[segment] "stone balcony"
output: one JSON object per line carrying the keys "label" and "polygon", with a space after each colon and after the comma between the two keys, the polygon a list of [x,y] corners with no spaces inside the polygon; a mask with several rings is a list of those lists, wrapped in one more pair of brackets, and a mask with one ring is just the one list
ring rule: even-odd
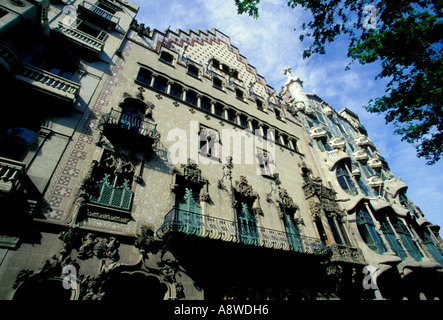
{"label": "stone balcony", "polygon": [[356,160],[364,164],[366,164],[367,161],[369,157],[367,153],[363,150],[358,150],[354,152],[353,151],[353,156],[355,159]]}
{"label": "stone balcony", "polygon": [[382,161],[380,159],[376,158],[373,158],[368,160],[368,164],[372,169],[376,170],[380,170],[383,166]]}
{"label": "stone balcony", "polygon": [[311,137],[316,140],[326,140],[327,138],[327,134],[326,130],[322,127],[320,126],[319,126],[312,128],[310,131]]}
{"label": "stone balcony", "polygon": [[38,68],[25,63],[24,62],[17,71],[15,75],[16,78],[33,86],[37,90],[45,92],[52,95],[58,96],[60,98],[73,102],[78,95],[80,90],[80,84],[73,82],[44,70]]}
{"label": "stone balcony", "polygon": [[66,25],[60,21],[58,27],[52,29],[52,31],[56,33],[65,37],[69,42],[75,46],[86,50],[90,54],[95,57],[97,57],[103,51],[105,43],[104,38],[105,40],[106,34],[103,30],[97,37],[89,35],[89,34],[75,28]]}
{"label": "stone balcony", "polygon": [[340,137],[336,137],[336,138],[331,139],[328,143],[333,149],[345,151],[346,149],[346,143],[344,139]]}
{"label": "stone balcony", "polygon": [[408,188],[407,184],[402,181],[401,180],[400,176],[399,178],[395,178],[385,181],[385,186],[388,192],[394,196],[396,196],[399,191]]}
{"label": "stone balcony", "polygon": [[361,148],[366,148],[368,146],[372,146],[373,144],[371,140],[365,135],[361,135],[355,139],[355,143]]}
{"label": "stone balcony", "polygon": [[378,189],[383,186],[384,182],[383,181],[379,176],[375,175],[372,176],[367,179],[367,181],[368,185],[375,189]]}
{"label": "stone balcony", "polygon": [[119,23],[120,18],[102,8],[99,7],[87,1],[83,1],[78,7],[78,13],[80,18],[84,20],[93,22],[94,24],[103,28],[109,31],[115,30],[115,29]]}
{"label": "stone balcony", "polygon": [[23,183],[23,177],[25,173],[25,165],[24,163],[5,158],[0,158],[0,192],[7,193],[13,193],[22,189]]}

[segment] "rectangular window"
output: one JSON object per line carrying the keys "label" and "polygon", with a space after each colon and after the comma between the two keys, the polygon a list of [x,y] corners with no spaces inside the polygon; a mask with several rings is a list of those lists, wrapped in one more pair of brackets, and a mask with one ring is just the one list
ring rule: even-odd
{"label": "rectangular window", "polygon": [[220,136],[218,131],[214,129],[204,126],[200,126],[199,136],[200,140],[200,145],[199,154],[212,159],[217,160],[219,159],[220,143]]}
{"label": "rectangular window", "polygon": [[144,83],[144,84],[149,86],[151,82],[152,76],[152,72],[149,71],[149,70],[142,68],[140,68],[139,72],[136,79],[138,81]]}
{"label": "rectangular window", "polygon": [[166,92],[167,90],[167,79],[159,76],[158,75],[155,79],[153,86],[154,88],[163,92]]}
{"label": "rectangular window", "polygon": [[197,100],[198,102],[197,94],[196,92],[189,90],[186,93],[186,102],[192,105],[197,106]]}
{"label": "rectangular window", "polygon": [[223,117],[224,116],[223,105],[222,105],[218,103],[217,102],[214,106],[214,114],[220,117]]}
{"label": "rectangular window", "polygon": [[257,147],[256,152],[256,156],[258,161],[259,167],[259,174],[263,176],[266,176],[271,177],[273,173],[274,169],[274,163],[272,157],[272,155],[268,152],[267,151]]}
{"label": "rectangular window", "polygon": [[94,173],[94,180],[97,181],[90,192],[89,196],[91,202],[99,205],[112,207],[124,210],[130,210],[131,208],[133,197],[132,185],[135,171],[135,167],[132,162],[125,157],[109,152],[105,152],[102,157],[101,164]]}
{"label": "rectangular window", "polygon": [[204,97],[203,98],[202,96],[200,105],[201,109],[202,109],[209,112],[211,111],[211,102],[208,98]]}

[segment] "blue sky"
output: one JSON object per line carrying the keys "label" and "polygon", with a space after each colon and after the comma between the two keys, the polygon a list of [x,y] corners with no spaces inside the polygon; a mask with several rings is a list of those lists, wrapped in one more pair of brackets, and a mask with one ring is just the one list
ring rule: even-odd
{"label": "blue sky", "polygon": [[156,1],[152,0],[129,0],[141,6],[136,20],[152,28],[163,31],[169,27],[173,30],[209,30],[216,28],[231,38],[231,42],[248,60],[278,93],[287,79],[281,72],[286,65],[292,68],[292,74],[302,79],[305,92],[317,94],[338,111],[345,107],[359,114],[360,120],[367,130],[370,138],[388,162],[392,172],[409,186],[407,194],[417,206],[421,208],[426,217],[431,223],[443,226],[443,178],[443,161],[432,166],[427,166],[424,159],[417,158],[414,146],[402,141],[399,136],[393,134],[394,129],[392,125],[386,125],[383,115],[370,114],[362,108],[369,100],[384,95],[386,80],[374,80],[380,69],[376,63],[362,66],[357,63],[351,64],[351,71],[344,71],[350,60],[346,57],[347,42],[343,39],[327,47],[327,54],[314,56],[306,60],[302,59],[303,50],[309,46],[308,42],[299,42],[299,32],[293,30],[309,18],[309,13],[300,8],[292,9],[288,8],[285,0],[262,0],[259,9],[260,16],[256,21],[246,14],[238,16],[234,0],[189,0],[185,1],[175,0]]}

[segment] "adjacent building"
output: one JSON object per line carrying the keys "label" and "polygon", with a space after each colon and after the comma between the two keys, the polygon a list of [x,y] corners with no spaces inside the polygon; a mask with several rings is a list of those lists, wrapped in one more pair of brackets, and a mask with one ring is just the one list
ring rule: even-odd
{"label": "adjacent building", "polygon": [[139,7],[124,0],[74,1],[68,5],[60,1],[9,0],[0,2],[0,61],[4,108],[0,124],[0,197],[4,217],[0,229],[0,299],[148,300],[153,299],[257,300],[380,299],[433,299],[441,297],[442,244],[438,226],[432,225],[406,195],[407,185],[394,177],[355,113],[346,108],[338,112],[315,94],[304,93],[301,79],[292,76],[290,68],[283,70],[288,79],[281,92],[276,92],[220,30],[154,30],[134,20]]}

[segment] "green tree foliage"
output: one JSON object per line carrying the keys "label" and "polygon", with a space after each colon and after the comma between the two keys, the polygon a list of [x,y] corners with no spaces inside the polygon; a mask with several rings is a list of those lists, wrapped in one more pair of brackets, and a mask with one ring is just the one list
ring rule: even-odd
{"label": "green tree foliage", "polygon": [[[310,45],[303,53],[303,57],[307,58],[314,54],[326,54],[326,44],[333,42],[340,36],[349,38],[348,57],[362,64],[380,61],[382,69],[375,79],[385,78],[389,81],[384,95],[368,102],[365,107],[370,113],[384,114],[387,123],[392,123],[395,127],[395,133],[401,135],[402,139],[415,145],[418,157],[424,157],[430,166],[440,160],[443,150],[443,112],[442,108],[443,68],[443,33],[442,0],[418,0],[414,1],[394,0],[370,1],[362,0],[290,0],[286,4],[292,8],[300,6],[311,13],[312,17],[308,22],[301,25],[300,41],[310,39]],[[239,14],[246,13],[255,18],[259,17],[258,6],[261,0],[235,0]],[[367,5],[372,5],[375,10],[371,11],[364,10]]]}

